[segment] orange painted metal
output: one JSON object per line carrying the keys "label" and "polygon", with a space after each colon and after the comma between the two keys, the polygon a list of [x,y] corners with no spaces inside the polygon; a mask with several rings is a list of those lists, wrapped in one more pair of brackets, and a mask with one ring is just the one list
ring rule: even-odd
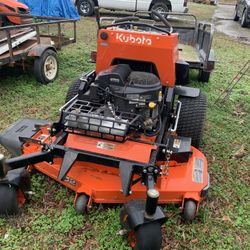
{"label": "orange painted metal", "polygon": [[[118,168],[106,166],[101,162],[98,164],[80,161],[76,161],[68,173],[66,179],[61,181],[58,177],[63,158],[55,158],[53,165],[46,162],[35,164],[34,168],[76,192],[76,195],[84,193],[90,196],[89,207],[92,202],[97,203],[125,203],[132,199],[146,199],[146,187],[139,182],[132,187],[132,195],[125,197],[121,191],[122,187],[121,183],[121,179]],[[163,175],[159,177],[155,187],[160,191],[159,204],[172,203],[183,203],[183,199],[193,199],[199,203],[201,200],[200,191],[208,185],[207,166],[207,161],[204,155],[196,148],[192,147],[192,155],[188,162],[179,164],[173,161],[169,163],[168,175]],[[146,163],[151,151],[155,146],[146,144],[128,141],[122,142],[112,142],[89,137],[70,134],[64,146],[84,150],[91,152],[102,153],[95,145],[100,141],[114,144],[120,147],[114,148],[114,152],[106,150],[105,153],[111,156],[118,154],[121,159],[130,159]],[[193,180],[194,170],[194,164],[195,158],[200,158],[204,160],[203,183],[198,183]],[[40,146],[33,143],[26,143],[23,147],[24,154],[40,151]],[[54,138],[50,138],[46,129],[42,129],[33,138],[39,138],[42,134],[46,143],[56,140]],[[165,162],[156,162],[159,166]],[[134,179],[139,178],[135,174]]]}
{"label": "orange painted metal", "polygon": [[[64,146],[71,147],[77,149],[109,156],[120,158],[124,158],[128,160],[144,163],[148,162],[150,158],[151,150],[158,148],[154,145],[150,145],[137,142],[130,141],[128,140],[123,143],[112,141],[107,141],[107,140],[92,138],[94,137],[81,136],[74,134],[69,134],[66,142]],[[104,143],[104,147],[99,147],[97,146]],[[105,144],[111,146],[105,149]]]}
{"label": "orange painted metal", "polygon": [[[122,59],[133,60],[152,63],[154,64],[158,72],[158,74],[163,86],[173,87],[176,79],[175,64],[179,57],[178,46],[178,34],[174,33],[170,35],[162,33],[149,33],[137,31],[125,30],[114,28],[109,28],[107,29],[100,29],[98,35],[96,70],[97,75],[101,71],[108,68],[112,64],[114,59]],[[103,40],[100,35],[104,32],[108,34],[107,39]]]}

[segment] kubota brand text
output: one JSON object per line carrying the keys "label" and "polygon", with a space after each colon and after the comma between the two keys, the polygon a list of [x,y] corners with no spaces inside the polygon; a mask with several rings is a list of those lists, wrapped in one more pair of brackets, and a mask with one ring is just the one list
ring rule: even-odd
{"label": "kubota brand text", "polygon": [[143,45],[150,45],[148,46],[152,45],[152,41],[151,39],[144,36],[145,35],[139,36],[135,36],[131,34],[124,34],[122,33],[118,34],[117,32],[116,36],[116,40],[118,40],[123,43],[129,43]]}

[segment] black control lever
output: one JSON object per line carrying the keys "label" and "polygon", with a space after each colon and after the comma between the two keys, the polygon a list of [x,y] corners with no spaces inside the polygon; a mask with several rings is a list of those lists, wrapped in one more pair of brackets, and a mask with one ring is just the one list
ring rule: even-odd
{"label": "black control lever", "polygon": [[163,17],[160,12],[152,10],[154,11],[150,12],[155,16],[159,18],[170,30],[169,29],[169,33],[172,33],[173,31],[172,25],[166,20],[167,19]]}

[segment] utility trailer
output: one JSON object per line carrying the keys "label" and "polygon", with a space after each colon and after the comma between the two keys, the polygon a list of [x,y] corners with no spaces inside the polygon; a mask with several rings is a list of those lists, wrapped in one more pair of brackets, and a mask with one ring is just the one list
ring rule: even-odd
{"label": "utility trailer", "polygon": [[[206,22],[199,22],[195,15],[190,14],[186,13],[175,13],[172,12],[168,13],[160,13],[166,18],[169,23],[173,28],[173,32],[178,33],[179,43],[179,63],[176,69],[176,76],[177,84],[183,84],[183,78],[185,74],[183,74],[183,69],[188,67],[186,79],[188,80],[189,74],[190,69],[198,70],[198,81],[203,82],[208,82],[211,74],[215,66],[215,61],[214,52],[212,48],[212,44],[214,33],[214,25],[210,23]],[[117,14],[121,19],[126,20],[126,18],[134,17],[138,17],[146,21],[147,19],[149,24],[152,24],[164,29],[164,26],[159,19],[155,18],[152,19],[149,12],[139,11],[135,13],[127,13],[121,12]],[[102,12],[100,19],[104,22],[115,22],[115,18],[116,19],[112,13]],[[92,60],[95,61],[95,53],[93,53],[91,57]],[[181,75],[181,79],[179,79]]]}
{"label": "utility trailer", "polygon": [[[15,26],[0,27],[0,69],[4,66],[8,66],[12,67],[20,65],[24,68],[32,62],[34,66],[34,73],[37,81],[46,84],[55,80],[58,74],[58,63],[57,50],[60,50],[64,46],[76,42],[76,20],[50,17],[34,17],[29,15],[2,13],[0,13],[0,16],[17,16],[29,19],[32,17],[34,21],[32,23]],[[63,32],[64,27],[73,32],[73,37],[69,37]]]}
{"label": "utility trailer", "polygon": [[215,62],[214,51],[212,48],[212,44],[214,33],[214,28],[213,24],[206,22],[198,22],[196,17],[191,14],[183,14],[171,13],[171,15],[168,15],[168,21],[172,24],[174,31],[179,34],[179,56],[181,60],[185,61],[189,65],[189,69],[194,69],[199,70],[198,80],[202,82],[208,82],[210,77],[211,72],[214,70]]}

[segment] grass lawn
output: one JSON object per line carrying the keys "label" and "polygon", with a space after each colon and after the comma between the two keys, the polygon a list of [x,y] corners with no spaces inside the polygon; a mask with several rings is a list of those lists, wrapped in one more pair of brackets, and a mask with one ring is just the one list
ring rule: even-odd
{"label": "grass lawn", "polygon": [[[192,224],[182,223],[178,208],[172,205],[165,205],[164,209],[169,219],[163,228],[163,243],[164,249],[250,249],[249,233],[250,229],[249,210],[249,173],[250,159],[249,155],[250,93],[250,77],[245,76],[225,102],[217,106],[213,105],[216,98],[242,66],[249,59],[250,47],[239,43],[220,34],[216,34],[213,43],[217,61],[216,68],[208,84],[201,84],[193,80],[191,84],[200,88],[207,93],[209,106],[207,116],[207,120],[202,149],[208,159],[212,185],[209,197],[202,205],[198,216]],[[75,214],[73,204],[74,194],[70,191],[40,174],[32,176],[34,195],[30,203],[23,208],[21,214],[15,218],[0,218],[0,249],[129,249],[126,240],[116,234],[119,229],[119,207],[94,205],[88,216],[84,218]],[[60,63],[60,73],[58,78],[54,83],[47,86],[39,85],[34,79],[32,72],[25,73],[15,70],[1,71],[0,86],[0,130],[4,129],[20,117],[32,117],[53,120],[58,119],[58,109],[64,102],[67,89],[73,79],[83,72],[95,68],[88,61],[90,51],[95,49],[96,37],[96,26],[93,18],[84,18],[78,24],[78,43],[69,46],[59,53]],[[209,20],[216,7],[189,3],[189,8],[203,20]]]}

